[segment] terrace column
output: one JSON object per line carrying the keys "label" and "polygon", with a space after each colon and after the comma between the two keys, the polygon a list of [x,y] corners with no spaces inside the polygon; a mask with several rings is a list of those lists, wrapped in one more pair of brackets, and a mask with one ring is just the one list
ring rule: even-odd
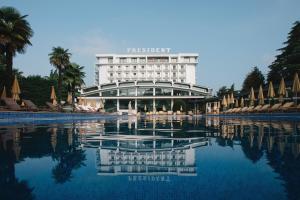
{"label": "terrace column", "polygon": [[171,111],[173,111],[174,101],[174,99],[171,99]]}
{"label": "terrace column", "polygon": [[117,112],[119,112],[119,99],[117,99]]}
{"label": "terrace column", "polygon": [[137,99],[135,99],[135,110],[137,113]]}
{"label": "terrace column", "polygon": [[156,110],[155,99],[153,99],[153,112],[157,111]]}

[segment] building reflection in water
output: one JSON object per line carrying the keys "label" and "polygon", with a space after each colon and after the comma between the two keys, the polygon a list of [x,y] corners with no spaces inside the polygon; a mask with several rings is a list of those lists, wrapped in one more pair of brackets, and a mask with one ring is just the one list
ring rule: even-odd
{"label": "building reflection in water", "polygon": [[[138,119],[135,117],[130,117],[126,120],[117,120],[115,130],[112,123],[101,122],[96,124],[90,124],[80,129],[82,144],[86,147],[92,147],[97,148],[97,165],[98,175],[129,175],[129,180],[152,180],[169,181],[168,175],[189,176],[197,176],[195,154],[195,148],[208,145],[208,138],[202,135],[192,134],[188,134],[182,129],[183,119],[170,117],[166,118],[160,118],[150,117],[143,119]],[[161,176],[154,178],[146,177],[150,175],[153,176]]]}
{"label": "building reflection in water", "polygon": [[[73,171],[83,167],[86,159],[84,148],[96,148],[96,166],[98,175],[127,175],[129,181],[171,181],[170,176],[197,176],[197,167],[201,169],[196,163],[196,149],[208,145],[216,145],[233,147],[240,146],[245,158],[255,163],[263,158],[267,160],[267,164],[277,173],[279,178],[283,180],[289,199],[295,199],[300,196],[299,188],[300,184],[300,136],[300,121],[270,121],[212,117],[206,118],[162,116],[156,117],[119,119],[114,121],[107,121],[103,120],[80,122],[65,124],[53,124],[44,126],[28,125],[21,125],[17,127],[0,127],[0,200],[8,197],[17,198],[13,195],[21,195],[22,199],[30,199],[35,196],[31,192],[35,190],[28,185],[26,181],[18,179],[15,175],[15,164],[26,161],[25,158],[31,158],[35,159],[50,156],[55,164],[51,172],[55,183],[61,184],[71,180]],[[9,193],[9,191],[15,191],[21,189],[18,193]]]}

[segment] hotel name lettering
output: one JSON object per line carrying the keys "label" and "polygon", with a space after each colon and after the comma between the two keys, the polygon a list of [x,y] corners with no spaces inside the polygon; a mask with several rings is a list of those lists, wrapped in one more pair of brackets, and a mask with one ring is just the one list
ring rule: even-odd
{"label": "hotel name lettering", "polygon": [[127,48],[127,53],[170,53],[171,49],[172,48]]}

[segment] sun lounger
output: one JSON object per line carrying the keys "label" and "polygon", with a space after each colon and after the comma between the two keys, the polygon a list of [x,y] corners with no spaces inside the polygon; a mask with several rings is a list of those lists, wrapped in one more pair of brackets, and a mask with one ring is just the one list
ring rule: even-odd
{"label": "sun lounger", "polygon": [[258,105],[252,110],[255,112],[256,112],[262,108],[264,106],[260,105]]}
{"label": "sun lounger", "polygon": [[267,104],[261,107],[261,108],[256,111],[260,112],[265,112],[270,108],[270,104]]}
{"label": "sun lounger", "polygon": [[248,107],[243,107],[240,112],[244,113],[245,112],[248,110]]}
{"label": "sun lounger", "polygon": [[2,99],[5,104],[6,107],[10,110],[18,111],[23,109],[11,98],[5,98],[3,99]]}
{"label": "sun lounger", "polygon": [[232,111],[232,109],[228,109],[230,110],[225,111],[225,113],[231,113]]}
{"label": "sun lounger", "polygon": [[293,109],[294,103],[295,102],[287,102],[279,108],[281,109],[279,110],[284,111],[288,111]]}
{"label": "sun lounger", "polygon": [[46,102],[46,104],[50,109],[52,111],[58,111],[59,110],[59,106],[57,105],[53,105],[52,103],[48,102]]}
{"label": "sun lounger", "polygon": [[39,110],[37,106],[30,100],[24,100],[26,99],[22,100],[24,102],[26,110],[34,111],[38,111]]}
{"label": "sun lounger", "polygon": [[252,106],[248,107],[248,109],[244,112],[253,112],[254,110],[254,106]]}
{"label": "sun lounger", "polygon": [[172,115],[173,113],[173,111],[167,111],[168,116],[169,115]]}
{"label": "sun lounger", "polygon": [[277,111],[278,111],[282,104],[280,103],[276,103],[278,104],[274,104],[269,110],[270,112]]}
{"label": "sun lounger", "polygon": [[188,111],[188,115],[191,115],[192,117],[193,113],[192,111]]}
{"label": "sun lounger", "polygon": [[62,111],[65,112],[72,112],[73,110],[73,109],[72,105],[66,105],[62,107]]}
{"label": "sun lounger", "polygon": [[241,111],[242,109],[240,106],[238,109],[237,107],[234,113],[237,113]]}

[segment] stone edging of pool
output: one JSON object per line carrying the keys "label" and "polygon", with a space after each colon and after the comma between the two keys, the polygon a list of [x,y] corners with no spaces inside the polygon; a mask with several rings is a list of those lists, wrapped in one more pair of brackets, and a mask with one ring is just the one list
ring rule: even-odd
{"label": "stone edging of pool", "polygon": [[104,119],[106,120],[115,119],[120,116],[116,115],[109,114],[91,113],[69,113],[49,112],[0,112],[0,125],[4,125],[22,123],[41,123],[54,122],[56,123],[69,121],[86,120],[99,120]]}
{"label": "stone edging of pool", "polygon": [[300,120],[300,113],[298,112],[295,112],[291,113],[255,113],[237,114],[207,114],[203,116],[209,117],[213,117],[232,118],[245,118],[258,119],[273,120],[271,119],[278,120],[282,119],[289,120]]}

